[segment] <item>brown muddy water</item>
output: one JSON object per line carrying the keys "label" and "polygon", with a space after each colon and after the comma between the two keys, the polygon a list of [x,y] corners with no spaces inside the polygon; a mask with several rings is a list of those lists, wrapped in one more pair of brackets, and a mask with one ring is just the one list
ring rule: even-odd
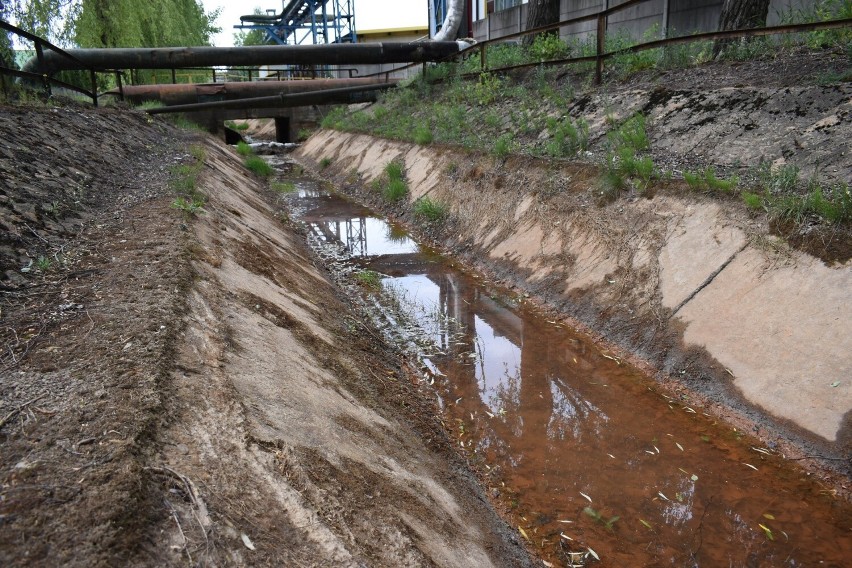
{"label": "brown muddy water", "polygon": [[371,295],[384,309],[384,326],[405,329],[424,364],[423,382],[432,385],[449,432],[483,476],[499,506],[509,511],[510,520],[545,561],[557,566],[788,566],[852,566],[852,508],[771,449],[713,418],[687,400],[671,398],[659,391],[654,381],[595,345],[590,339],[541,315],[516,296],[454,266],[453,262],[417,245],[403,230],[356,203],[329,192],[314,180],[296,179],[298,192],[289,198],[290,208],[309,228],[309,241],[332,265],[348,267],[350,277],[365,269],[381,274],[381,290]]}

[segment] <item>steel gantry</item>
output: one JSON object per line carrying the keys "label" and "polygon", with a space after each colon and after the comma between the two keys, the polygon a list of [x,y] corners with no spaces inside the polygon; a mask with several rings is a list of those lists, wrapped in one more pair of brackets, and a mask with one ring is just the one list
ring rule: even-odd
{"label": "steel gantry", "polygon": [[315,44],[326,43],[358,43],[355,27],[354,0],[283,0],[282,11],[276,14],[274,10],[267,10],[267,14],[248,14],[240,17],[241,24],[233,27],[238,29],[251,30],[263,30],[266,34],[265,41],[285,45],[293,45],[307,42]]}

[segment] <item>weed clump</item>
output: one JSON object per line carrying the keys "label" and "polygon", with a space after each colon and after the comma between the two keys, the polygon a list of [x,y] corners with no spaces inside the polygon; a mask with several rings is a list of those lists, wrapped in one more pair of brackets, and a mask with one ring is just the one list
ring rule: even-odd
{"label": "weed clump", "polygon": [[270,177],[274,171],[273,169],[262,157],[253,155],[247,157],[244,161],[244,166],[255,174],[262,177]]}
{"label": "weed clump", "polygon": [[329,167],[332,162],[331,158],[325,157],[320,160],[319,165],[320,170],[324,170],[328,167]]}
{"label": "weed clump", "polygon": [[242,156],[250,156],[254,153],[250,145],[243,141],[238,141],[236,148],[238,153]]}
{"label": "weed clump", "polygon": [[363,270],[355,274],[355,278],[358,283],[363,286],[370,289],[380,289],[382,277],[378,272],[371,270]]}
{"label": "weed clump", "polygon": [[421,197],[414,202],[413,207],[414,216],[432,222],[438,222],[444,219],[448,212],[447,206],[443,203],[428,197]]}

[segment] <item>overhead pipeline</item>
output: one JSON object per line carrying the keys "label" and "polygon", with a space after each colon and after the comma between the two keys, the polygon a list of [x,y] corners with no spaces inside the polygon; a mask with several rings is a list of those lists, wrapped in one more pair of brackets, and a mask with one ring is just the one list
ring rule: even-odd
{"label": "overhead pipeline", "polygon": [[467,46],[462,42],[447,41],[443,42],[422,41],[418,42],[383,42],[375,43],[226,47],[125,48],[71,49],[66,51],[75,57],[76,61],[52,52],[45,52],[43,65],[39,64],[38,58],[33,57],[23,67],[24,71],[41,74],[51,74],[65,70],[80,70],[85,65],[101,69],[175,69],[187,67],[283,65],[318,65],[408,63],[445,60]]}

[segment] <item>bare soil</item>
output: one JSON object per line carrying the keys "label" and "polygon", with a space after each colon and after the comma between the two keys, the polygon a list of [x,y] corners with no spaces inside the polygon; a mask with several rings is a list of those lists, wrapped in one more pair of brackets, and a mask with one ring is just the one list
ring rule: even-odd
{"label": "bare soil", "polygon": [[[65,108],[0,107],[2,319],[0,326],[0,563],[6,566],[162,566],[166,565],[283,566],[526,566],[532,562],[514,532],[494,512],[472,474],[449,442],[431,402],[408,382],[409,370],[403,358],[347,307],[258,181],[245,172],[233,151],[205,136],[183,133],[134,111],[69,106]],[[192,217],[171,207],[170,166],[189,160],[189,145],[202,147],[207,155],[198,188],[208,197],[202,213]]]}

